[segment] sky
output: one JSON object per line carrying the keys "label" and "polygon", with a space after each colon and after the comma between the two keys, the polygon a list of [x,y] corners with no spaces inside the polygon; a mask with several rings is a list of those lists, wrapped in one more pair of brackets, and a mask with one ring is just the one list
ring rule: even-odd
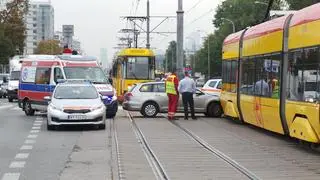
{"label": "sky", "polygon": [[[114,49],[119,42],[118,37],[122,37],[124,34],[118,33],[120,29],[127,28],[132,28],[131,24],[121,18],[123,16],[146,16],[146,4],[147,0],[51,0],[51,4],[53,5],[55,12],[55,31],[62,31],[62,24],[73,24],[75,27],[75,35],[77,39],[81,41],[81,45],[86,54],[99,57],[100,53],[100,48],[107,48],[108,52],[108,57],[111,58],[118,49]],[[219,4],[221,4],[222,0],[183,0],[183,7],[185,12],[184,21],[184,36],[186,40],[194,32],[199,32],[203,37],[208,33],[213,32],[214,28],[212,24],[212,20],[216,9]],[[151,12],[151,16],[176,16],[176,12],[178,7],[178,0],[150,0]],[[167,48],[169,42],[176,39],[176,34],[167,34],[166,36],[157,34],[151,34],[151,47],[155,48],[156,52],[163,51]],[[166,21],[154,31],[169,32],[176,32],[176,19],[174,18]],[[159,18],[151,18],[151,30],[164,19]],[[139,46],[145,46],[145,34],[141,34],[139,40]],[[141,26],[146,27],[145,23]]]}

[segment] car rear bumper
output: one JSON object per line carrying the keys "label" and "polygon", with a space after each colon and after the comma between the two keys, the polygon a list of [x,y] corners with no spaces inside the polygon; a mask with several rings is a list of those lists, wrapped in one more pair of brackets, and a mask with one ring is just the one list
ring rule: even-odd
{"label": "car rear bumper", "polygon": [[122,106],[124,110],[133,111],[140,111],[141,109],[141,105],[131,103],[127,101],[123,102]]}

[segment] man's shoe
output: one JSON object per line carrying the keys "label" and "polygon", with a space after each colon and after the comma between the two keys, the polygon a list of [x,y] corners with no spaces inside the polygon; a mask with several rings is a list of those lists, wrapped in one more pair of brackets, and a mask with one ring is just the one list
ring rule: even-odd
{"label": "man's shoe", "polygon": [[197,120],[197,118],[196,117],[192,117],[193,120]]}
{"label": "man's shoe", "polygon": [[179,118],[175,117],[173,117],[172,120],[179,120]]}
{"label": "man's shoe", "polygon": [[186,118],[185,116],[184,120],[188,120],[187,116]]}

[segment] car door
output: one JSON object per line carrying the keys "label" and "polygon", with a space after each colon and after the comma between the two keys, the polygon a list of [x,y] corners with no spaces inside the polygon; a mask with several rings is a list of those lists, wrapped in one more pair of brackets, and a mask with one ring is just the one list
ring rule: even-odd
{"label": "car door", "polygon": [[155,93],[156,101],[158,103],[160,110],[160,111],[165,112],[168,110],[168,99],[167,95],[165,91],[165,83],[156,83],[158,84],[154,84],[153,89]]}
{"label": "car door", "polygon": [[206,110],[206,101],[208,97],[208,95],[207,95],[203,92],[198,89],[197,89],[195,94],[193,95],[194,101],[194,106],[195,112],[205,112]]}

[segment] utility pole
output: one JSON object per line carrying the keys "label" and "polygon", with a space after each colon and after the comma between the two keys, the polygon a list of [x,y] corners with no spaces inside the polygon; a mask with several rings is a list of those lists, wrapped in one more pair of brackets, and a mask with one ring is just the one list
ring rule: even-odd
{"label": "utility pole", "polygon": [[150,49],[150,4],[149,0],[147,0],[147,33],[146,31],[147,35],[147,41],[146,48],[149,49]]}
{"label": "utility pole", "polygon": [[212,36],[208,35],[208,81],[210,78],[210,65],[211,67],[210,60],[210,37]]}
{"label": "utility pole", "polygon": [[183,44],[183,37],[184,29],[183,31],[184,25],[184,17],[183,4],[183,0],[178,0],[177,20],[177,57],[177,61],[176,66],[178,74],[179,77],[182,78],[183,70],[184,53]]}

